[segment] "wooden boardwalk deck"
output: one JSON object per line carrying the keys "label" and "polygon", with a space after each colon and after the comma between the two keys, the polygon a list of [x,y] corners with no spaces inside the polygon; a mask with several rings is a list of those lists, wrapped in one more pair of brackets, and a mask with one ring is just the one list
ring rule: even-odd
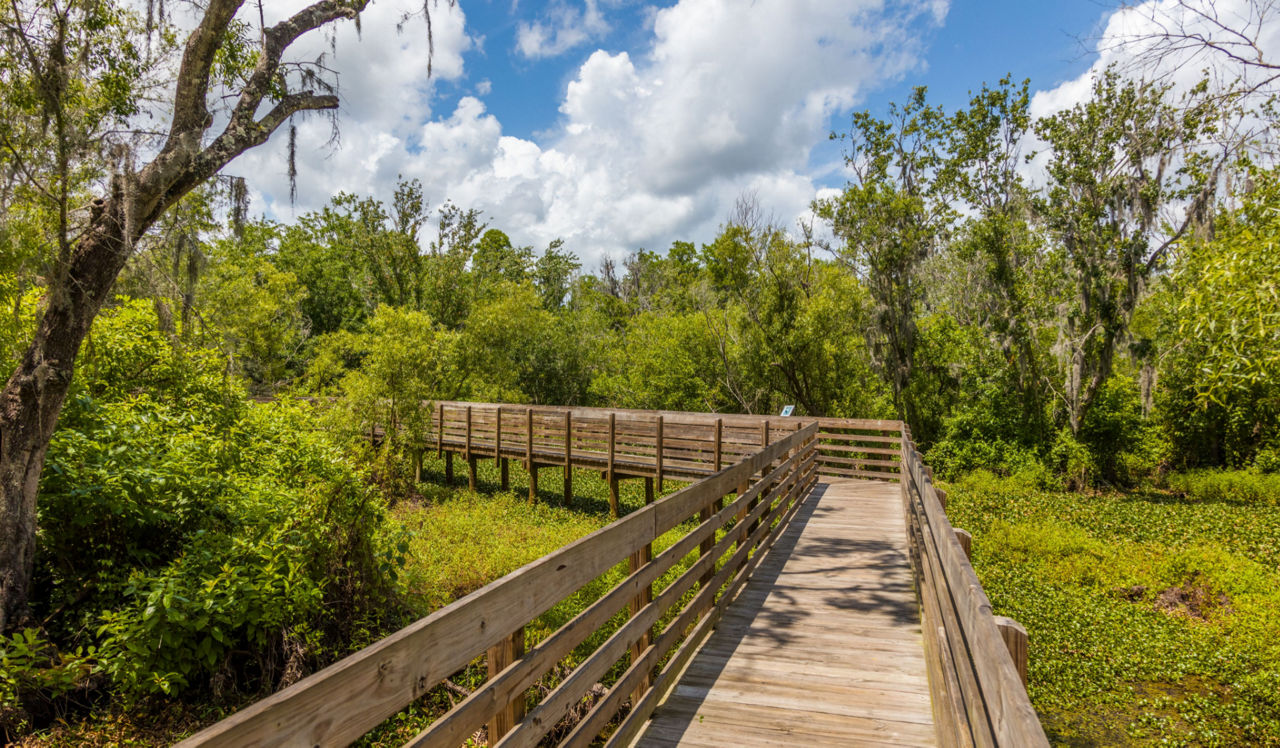
{"label": "wooden boardwalk deck", "polygon": [[936,742],[918,605],[913,586],[903,505],[898,484],[843,478],[827,478],[817,484],[684,674],[670,697],[658,708],[636,743],[643,746],[932,745]]}

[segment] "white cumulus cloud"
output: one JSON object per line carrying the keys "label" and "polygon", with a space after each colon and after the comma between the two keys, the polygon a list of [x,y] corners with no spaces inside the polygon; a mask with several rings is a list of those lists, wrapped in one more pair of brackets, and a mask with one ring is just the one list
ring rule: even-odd
{"label": "white cumulus cloud", "polygon": [[[328,124],[313,118],[299,127],[298,200],[291,208],[283,170],[283,137],[232,168],[250,175],[262,207],[283,218],[320,206],[339,189],[387,198],[398,174],[420,179],[433,205],[449,199],[464,207],[479,208],[518,243],[540,246],[559,237],[588,263],[635,248],[664,249],[675,239],[709,241],[739,195],[750,190],[784,223],[804,216],[818,189],[809,156],[833,125],[832,115],[849,110],[869,91],[920,66],[922,34],[945,16],[945,2],[924,0],[682,0],[652,13],[649,43],[632,52],[596,50],[572,74],[559,105],[560,121],[535,139],[512,138],[484,105],[481,85],[448,112],[431,111],[432,82],[424,80],[425,33],[394,34],[395,6],[380,10],[386,17],[365,17],[363,42],[340,35],[338,60],[344,91],[340,145],[327,149]],[[463,55],[473,43],[466,33],[463,5],[435,17],[437,75],[442,79],[464,79]],[[580,14],[599,11],[591,1]]]}

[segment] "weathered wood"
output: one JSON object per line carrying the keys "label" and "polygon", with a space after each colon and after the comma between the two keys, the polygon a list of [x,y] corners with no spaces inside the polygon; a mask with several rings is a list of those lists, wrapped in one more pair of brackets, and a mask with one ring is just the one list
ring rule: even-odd
{"label": "weathered wood", "polygon": [[[487,653],[488,678],[493,679],[525,654],[525,643],[524,628],[521,627],[496,645],[490,648]],[[526,708],[524,692],[514,695],[512,700],[495,712],[489,724],[488,734],[490,745],[494,745],[516,725],[524,716]]]}
{"label": "weathered wood", "polygon": [[567,506],[572,502],[573,490],[572,478],[573,464],[572,444],[573,440],[572,433],[572,414],[566,410],[564,415],[564,501]]}
{"label": "weathered wood", "polygon": [[[502,409],[499,407],[495,409],[494,451],[495,465],[502,465],[504,461],[501,455],[502,445]],[[502,489],[506,489],[505,481]]]}
{"label": "weathered wood", "polygon": [[994,620],[1022,682],[1025,686],[1027,678],[1029,640],[1026,629],[1016,621],[1004,616],[996,616]]}
{"label": "weathered wood", "polygon": [[[500,742],[504,745],[534,745],[587,689],[625,656],[631,664],[609,693],[566,741],[571,745],[588,743],[629,695],[638,704],[652,703],[656,687],[641,687],[662,660],[679,647],[656,677],[692,657],[701,633],[708,635],[783,531],[818,474],[817,423],[791,430],[796,421],[782,420],[782,438],[762,449],[757,445],[730,468],[715,472],[715,418],[690,426],[704,443],[705,478],[655,502],[654,475],[646,475],[646,505],[603,529],[525,567],[388,638],[201,733],[191,743],[332,745],[348,742],[489,648],[625,558],[636,571],[524,657],[517,657],[469,697],[411,744],[456,745],[508,703],[521,699],[529,686],[625,604],[631,616]],[[524,455],[536,493],[536,467],[580,460],[576,409],[566,429],[553,428],[539,437],[533,409],[527,409]],[[492,444],[496,457],[520,457],[496,426],[501,411],[485,412],[473,406],[470,444],[459,428],[460,446],[475,454]],[[600,442],[599,464],[616,480],[626,473],[625,456],[645,446],[633,441],[632,423],[639,429],[646,420],[627,421],[625,430],[616,417],[605,435],[618,444],[610,454]],[[655,539],[695,515],[702,521],[655,559],[649,549]],[[698,559],[667,587],[654,595],[653,582],[677,561],[698,548]],[[747,536],[729,533],[716,540],[716,530],[735,518]],[[879,662],[879,639],[871,637],[864,659]],[[866,514],[867,530],[880,533],[881,514]],[[793,597],[807,606],[821,597],[798,591]],[[675,615],[655,638],[652,625]],[[560,423],[566,410],[545,411]],[[722,500],[737,487],[739,493],[731,502]],[[734,548],[724,566],[715,562]],[[683,599],[689,602],[677,612],[673,607]],[[447,427],[444,452],[450,453]]]}
{"label": "weathered wood", "polygon": [[443,456],[444,421],[444,409],[445,407],[443,403],[439,403],[437,407],[437,422],[438,426],[437,437],[437,458]]}
{"label": "weathered wood", "polygon": [[509,462],[508,458],[503,457],[499,458],[500,468],[500,479],[501,489],[506,492],[510,487],[509,480]]}
{"label": "weathered wood", "polygon": [[665,455],[664,424],[664,417],[660,414],[656,418],[655,433],[655,463],[657,483],[657,489],[659,493],[663,493],[664,475],[664,459]]}
{"label": "weathered wood", "polygon": [[454,481],[453,458],[453,452],[445,452],[445,481],[446,485],[452,485]]}
{"label": "weathered wood", "polygon": [[948,522],[942,502],[945,498],[932,484],[932,470],[922,462],[907,429],[903,431],[904,479],[912,499],[907,503],[919,527],[916,550],[921,565],[920,586],[928,623],[939,628],[937,652],[930,655],[941,657],[941,678],[931,678],[936,697],[955,713],[955,733],[948,740],[972,741],[974,745],[1047,745],[1047,740],[1026,695],[1024,683],[973,570],[960,536]]}
{"label": "weathered wood", "polygon": [[467,459],[468,465],[468,484],[469,490],[474,491],[477,489],[477,466],[478,456],[472,455]]}
{"label": "weathered wood", "polygon": [[968,531],[958,528],[954,528],[955,535],[961,546],[967,559],[971,560],[972,556],[972,535]]}
{"label": "weathered wood", "polygon": [[529,477],[528,500],[531,505],[536,502],[538,491],[538,468],[534,460],[534,417],[532,408],[526,408],[525,412],[526,418],[526,460],[525,464]]}
{"label": "weathered wood", "polygon": [[472,406],[467,406],[465,412],[465,419],[466,429],[464,453],[464,458],[471,462],[472,456]]}

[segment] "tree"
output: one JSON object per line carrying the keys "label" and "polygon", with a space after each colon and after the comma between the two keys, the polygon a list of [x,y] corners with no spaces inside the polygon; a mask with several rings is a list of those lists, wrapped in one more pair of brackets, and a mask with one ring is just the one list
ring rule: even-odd
{"label": "tree", "polygon": [[[424,454],[431,436],[432,400],[455,398],[462,388],[463,375],[456,364],[458,333],[437,330],[430,317],[423,312],[383,305],[371,317],[367,333],[352,336],[363,357],[358,368],[347,373],[340,382],[344,405],[350,415],[348,425],[365,434],[373,427],[383,427],[385,436],[384,448],[402,451],[412,459],[415,483],[421,480]],[[340,346],[348,342],[340,335],[337,342]]]}
{"label": "tree", "polygon": [[[1002,358],[1010,362],[1020,405],[1018,416],[1024,437],[1039,438],[1046,436],[1044,378],[1036,338],[1039,322],[1033,274],[1041,264],[1042,245],[1032,225],[1035,217],[1033,194],[1024,182],[1020,169],[1024,156],[1021,148],[1031,127],[1028,81],[1016,86],[1007,76],[994,89],[985,85],[971,97],[970,106],[955,113],[947,123],[947,160],[943,172],[947,191],[966,204],[972,217],[963,223],[949,249],[953,259],[969,270],[949,295],[953,314],[969,318],[989,335]],[[941,296],[939,284],[934,284],[934,296]]]}
{"label": "tree", "polygon": [[1208,153],[1197,150],[1200,138],[1213,128],[1212,111],[1193,99],[1180,109],[1164,100],[1170,88],[1121,79],[1114,70],[1107,70],[1095,80],[1091,100],[1035,123],[1035,131],[1052,149],[1047,169],[1049,184],[1040,209],[1041,217],[1065,260],[1073,297],[1063,319],[1058,349],[1063,371],[1060,396],[1073,434],[1078,434],[1088,410],[1110,374],[1118,346],[1125,341],[1135,309],[1148,280],[1161,267],[1170,248],[1196,226],[1207,223],[1218,176],[1230,152]]}
{"label": "tree", "polygon": [[911,379],[917,341],[916,311],[923,294],[918,268],[943,242],[953,217],[936,177],[942,161],[942,134],[945,121],[940,108],[927,106],[925,88],[916,88],[905,104],[891,106],[888,120],[878,120],[866,112],[854,113],[846,162],[855,177],[840,196],[815,203],[815,212],[830,223],[839,244],[835,254],[864,281],[875,304],[868,336],[876,365],[891,388],[897,415],[912,421],[911,402],[903,397]]}
{"label": "tree", "polygon": [[560,308],[565,302],[575,275],[582,266],[578,258],[574,253],[562,249],[564,242],[560,239],[555,239],[535,263],[532,274],[533,279],[543,301],[544,308],[553,311]]}
{"label": "tree", "polygon": [[1174,277],[1181,296],[1178,307],[1179,333],[1192,347],[1198,370],[1198,397],[1204,401],[1222,402],[1233,392],[1253,393],[1261,390],[1272,394],[1267,410],[1280,409],[1274,393],[1280,392],[1280,264],[1276,257],[1280,244],[1280,172],[1255,172],[1255,186],[1240,209],[1223,217],[1212,241],[1191,243]]}
{"label": "tree", "polygon": [[[208,0],[182,46],[173,94],[167,108],[168,128],[147,164],[133,169],[138,151],[108,133],[128,127],[143,93],[134,85],[148,68],[145,51],[147,33],[125,9],[112,2],[56,3],[49,0],[14,1],[0,11],[0,57],[7,104],[24,91],[20,106],[6,107],[3,137],[6,170],[20,175],[23,183],[47,196],[57,218],[54,259],[33,340],[0,395],[0,631],[12,627],[23,617],[29,595],[36,539],[36,497],[45,456],[69,387],[80,346],[138,240],[181,197],[209,180],[241,153],[264,142],[297,113],[336,109],[340,100],[322,77],[323,65],[287,60],[286,51],[301,36],[340,20],[356,20],[369,0],[319,0],[252,37],[237,17],[244,0]],[[102,174],[100,195],[81,209],[75,207],[91,185],[76,184],[82,168]],[[206,137],[216,120],[210,102],[229,101],[219,133]],[[53,153],[52,164],[31,164],[25,155]],[[168,70],[168,57],[152,61],[151,69]]]}

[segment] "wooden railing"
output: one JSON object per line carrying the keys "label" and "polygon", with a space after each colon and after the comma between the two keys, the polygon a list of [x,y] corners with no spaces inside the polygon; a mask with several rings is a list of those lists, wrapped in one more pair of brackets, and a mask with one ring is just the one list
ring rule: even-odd
{"label": "wooden railing", "polygon": [[[247,708],[183,742],[188,746],[342,745],[356,739],[481,656],[486,655],[489,679],[409,743],[413,745],[457,746],[486,724],[491,745],[535,746],[568,715],[590,689],[621,662],[626,669],[584,716],[571,725],[562,745],[589,745],[617,718],[627,698],[633,705],[611,734],[610,744],[622,744],[637,733],[790,518],[817,477],[819,425],[812,422],[788,430],[748,453],[732,452],[719,428],[720,459],[738,457],[728,466],[492,583],[371,646]],[[557,446],[551,418],[544,434],[536,421],[525,444],[507,446],[507,409],[489,411],[494,420],[487,441],[474,403],[463,445],[472,455],[490,445],[493,457],[531,455],[534,463]],[[527,648],[523,632],[529,623],[625,561],[630,574],[551,635]],[[647,425],[615,415],[607,421],[614,430],[605,454],[615,472],[624,469],[619,455],[643,456],[647,439],[663,440],[663,448],[652,453],[656,476],[666,469],[667,446],[687,436],[668,437],[666,414],[650,437]],[[560,672],[567,657],[624,610],[626,620],[570,670],[535,704],[530,698],[531,688],[550,672]],[[576,410],[559,417],[567,425],[569,460],[601,452],[600,430],[609,426],[598,420],[575,431]],[[441,447],[452,449],[459,432],[446,407]],[[695,560],[662,589],[654,587],[671,570],[695,552]],[[675,527],[683,531],[673,543],[653,556],[653,543]],[[634,455],[619,437],[620,419],[641,443]],[[715,417],[736,439],[737,424]],[[705,446],[681,444],[680,449],[705,452]],[[525,413],[525,427],[538,414]],[[706,457],[685,455],[692,464]]]}
{"label": "wooden railing", "polygon": [[[609,480],[611,508],[617,516],[618,481],[629,478],[656,480],[658,493],[662,493],[664,479],[700,480],[813,422],[819,424],[819,469],[821,474],[888,480],[898,479],[901,429],[899,421],[794,417],[455,402],[436,402],[430,424],[438,454],[445,459],[446,480],[453,480],[453,459],[456,454],[467,462],[470,486],[476,487],[477,461],[491,458],[499,464],[502,488],[509,488],[508,460],[519,460],[529,472],[529,500],[535,500],[539,489],[538,474],[541,468],[566,466],[598,470]],[[565,501],[572,499],[572,471],[565,471]]]}
{"label": "wooden railing", "polygon": [[967,532],[953,528],[945,512],[946,493],[933,487],[932,472],[923,461],[905,426],[902,443],[903,479],[901,483],[922,610],[924,640],[934,718],[939,740],[943,745],[974,746],[1048,746],[1048,742],[1026,692],[1027,636],[1025,629],[1011,619],[995,616],[969,560],[971,538]]}

